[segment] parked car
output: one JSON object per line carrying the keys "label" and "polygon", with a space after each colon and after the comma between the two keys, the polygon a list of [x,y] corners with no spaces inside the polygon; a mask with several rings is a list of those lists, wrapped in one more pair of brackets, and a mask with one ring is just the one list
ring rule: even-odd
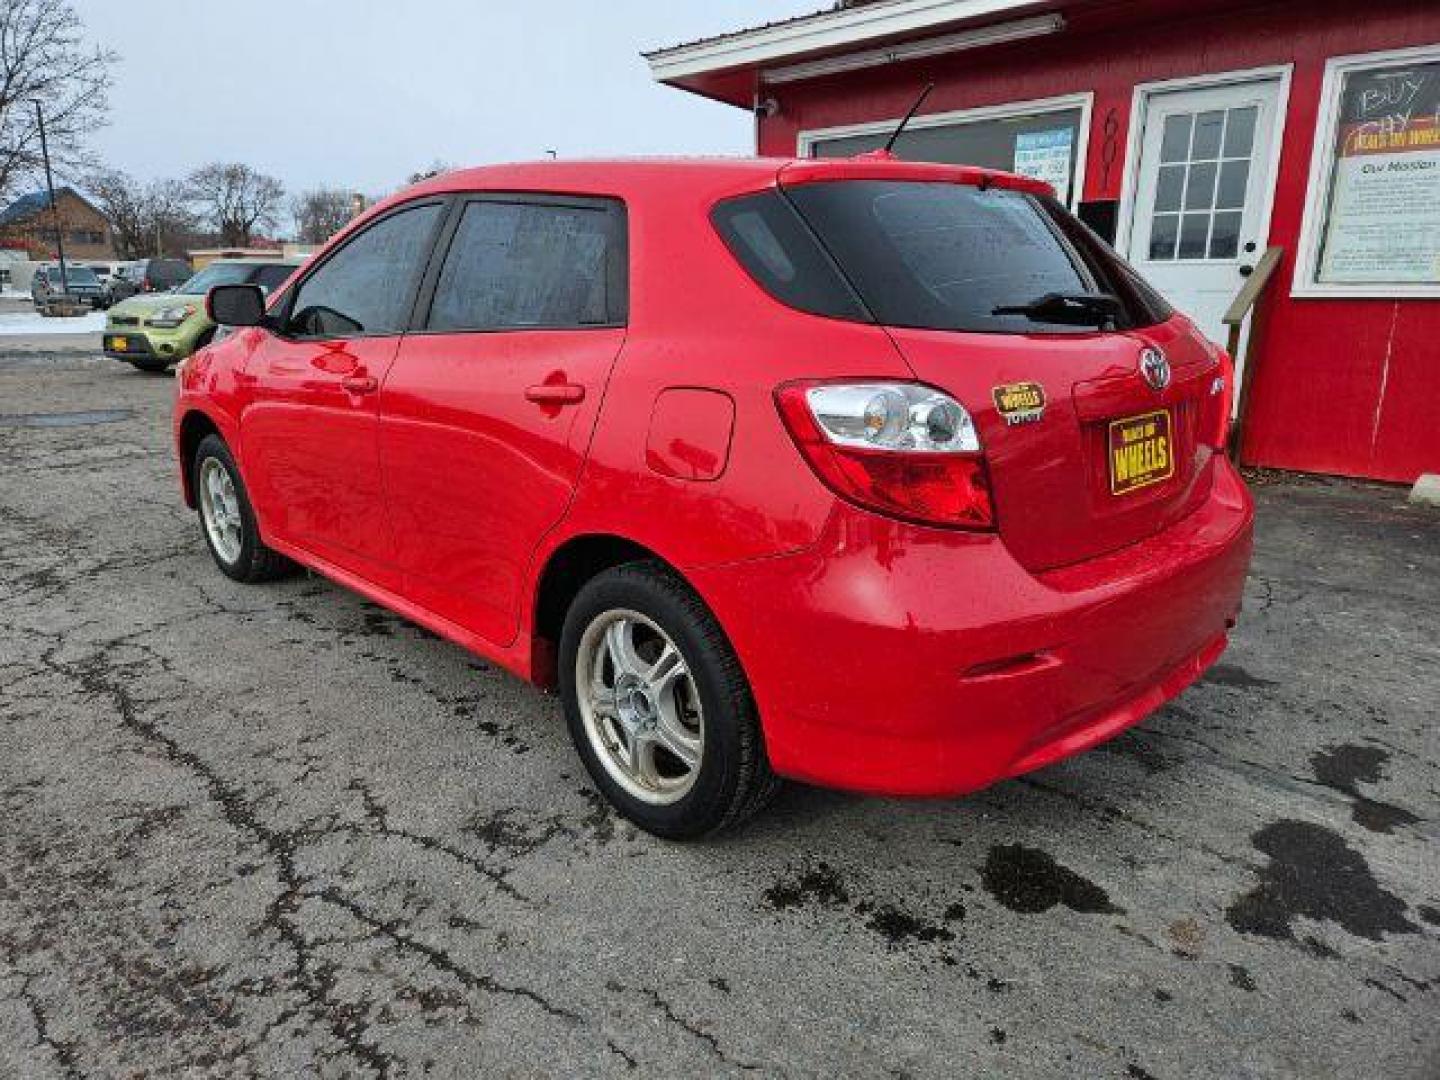
{"label": "parked car", "polygon": [[75,303],[95,308],[104,306],[101,284],[95,273],[89,266],[82,264],[72,264],[67,261],[63,275],[59,263],[43,265],[37,268],[31,280],[31,296],[36,310],[48,313],[69,299]]}
{"label": "parked car", "polygon": [[301,263],[295,260],[228,260],[211,263],[171,292],[135,295],[110,307],[102,340],[104,354],[148,372],[164,372],[169,366],[209,343],[216,333],[216,325],[207,314],[203,298],[213,285],[249,283],[266,292],[281,285]]}
{"label": "parked car", "polygon": [[550,164],[476,169],[441,176],[386,201],[343,231],[269,305],[253,286],[218,286],[208,296],[213,318],[240,328],[181,367],[174,426],[184,492],[220,571],[252,583],[307,565],[534,682],[558,687],[573,742],[599,789],[631,821],[664,837],[694,836],[734,824],[763,804],[781,777],[870,792],[936,797],[970,791],[1077,753],[1137,722],[1216,662],[1239,610],[1251,545],[1252,501],[1226,455],[1231,363],[1035,180],[974,168],[904,163],[876,154],[853,160]]}
{"label": "parked car", "polygon": [[139,289],[132,278],[134,263],[126,261],[115,264],[110,273],[102,282],[102,290],[106,308],[134,294]]}
{"label": "parked car", "polygon": [[126,275],[133,263],[126,261],[112,260],[99,262],[91,260],[87,265],[94,271],[101,287],[102,306],[108,307],[118,300],[130,295],[134,290],[126,290]]}
{"label": "parked car", "polygon": [[147,258],[132,262],[126,272],[126,280],[134,283],[134,291],[143,293],[172,291],[191,278],[194,272],[186,260],[171,258]]}

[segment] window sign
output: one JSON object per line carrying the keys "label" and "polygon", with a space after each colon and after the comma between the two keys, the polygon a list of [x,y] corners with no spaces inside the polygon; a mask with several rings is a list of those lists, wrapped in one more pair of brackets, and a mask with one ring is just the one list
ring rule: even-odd
{"label": "window sign", "polygon": [[1013,172],[1048,183],[1059,193],[1067,193],[1069,189],[1074,128],[1066,127],[1042,131],[1016,133]]}
{"label": "window sign", "polygon": [[1434,295],[1440,292],[1440,50],[1404,52],[1332,61],[1328,72],[1296,289],[1299,294],[1377,296]]}
{"label": "window sign", "polygon": [[[914,117],[896,141],[893,152],[902,159],[978,166],[1028,175],[1051,184],[1062,202],[1073,206],[1078,199],[1084,160],[1084,132],[1088,130],[1089,95],[1074,96]],[[802,156],[847,157],[883,147],[900,121],[896,119],[799,134],[799,149]]]}
{"label": "window sign", "polygon": [[1331,180],[1330,208],[1324,231],[1319,281],[1339,283],[1408,282],[1440,284],[1440,66],[1440,62],[1345,75],[1333,151],[1335,162]]}

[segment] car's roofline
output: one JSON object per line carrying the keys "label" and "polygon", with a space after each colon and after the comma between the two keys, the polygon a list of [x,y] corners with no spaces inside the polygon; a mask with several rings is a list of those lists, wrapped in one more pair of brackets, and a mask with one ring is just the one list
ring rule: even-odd
{"label": "car's roofline", "polygon": [[678,157],[554,160],[462,168],[428,178],[377,203],[345,228],[346,233],[397,206],[419,198],[489,191],[531,192],[540,194],[604,196],[628,199],[657,183],[692,183],[702,181],[725,196],[745,194],[773,187],[782,182],[792,184],[840,180],[906,180],[1002,187],[1049,195],[1054,190],[1044,182],[1010,173],[972,166],[903,161],[882,151],[851,158],[801,159],[785,157]]}

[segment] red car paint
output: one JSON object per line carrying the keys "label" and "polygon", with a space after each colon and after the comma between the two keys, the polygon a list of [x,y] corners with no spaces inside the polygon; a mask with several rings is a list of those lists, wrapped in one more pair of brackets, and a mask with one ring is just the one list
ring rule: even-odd
{"label": "red car paint", "polygon": [[[896,329],[805,314],[776,302],[741,267],[708,219],[717,201],[781,186],[853,179],[919,179],[1035,190],[1034,182],[981,171],[868,159],[830,163],[751,161],[560,163],[483,168],[439,176],[375,208],[330,243],[332,248],[398,204],[464,192],[521,192],[623,199],[628,217],[629,316],[626,328],[409,334],[324,341],[287,341],[262,328],[240,329],[182,366],[174,425],[182,457],[203,427],[218,430],[239,461],[266,544],[529,679],[551,682],[554,642],[546,638],[537,602],[551,561],[592,537],[620,537],[674,566],[711,608],[733,643],[758,702],[771,763],[779,774],[856,790],[924,795],[964,792],[1067,756],[1120,731],[1181,690],[1217,658],[1238,610],[1250,550],[1252,502],[1222,452],[1225,363],[1180,316],[1131,333],[989,334]],[[992,530],[937,528],[866,510],[836,495],[807,464],[776,408],[776,390],[793,382],[834,378],[921,381],[952,394],[974,417],[999,526]],[[1108,421],[1161,406],[1173,409],[1176,449],[1173,478],[1120,498],[1105,486]],[[991,397],[994,386],[1040,381],[1051,401],[1041,423],[1007,426]],[[1145,345],[1165,349],[1175,377],[1158,393],[1141,381],[1136,359]]]}

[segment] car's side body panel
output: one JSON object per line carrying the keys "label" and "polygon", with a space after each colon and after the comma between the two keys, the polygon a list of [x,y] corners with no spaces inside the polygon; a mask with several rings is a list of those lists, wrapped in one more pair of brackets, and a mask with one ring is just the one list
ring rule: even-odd
{"label": "car's side body panel", "polygon": [[244,442],[242,467],[272,533],[391,589],[402,587],[396,568],[396,544],[381,490],[378,397],[374,391],[354,392],[352,380],[373,380],[377,386],[389,371],[402,339],[397,334],[328,342],[290,341],[272,337],[253,353],[247,368],[251,389],[240,416]]}
{"label": "car's side body panel", "polygon": [[[379,440],[385,498],[396,539],[395,564],[405,579],[405,592],[417,603],[503,646],[516,639],[531,554],[542,536],[562,519],[577,483],[612,367],[626,333],[617,329],[417,334],[406,337],[379,394]],[[566,386],[579,400],[561,401]]]}

